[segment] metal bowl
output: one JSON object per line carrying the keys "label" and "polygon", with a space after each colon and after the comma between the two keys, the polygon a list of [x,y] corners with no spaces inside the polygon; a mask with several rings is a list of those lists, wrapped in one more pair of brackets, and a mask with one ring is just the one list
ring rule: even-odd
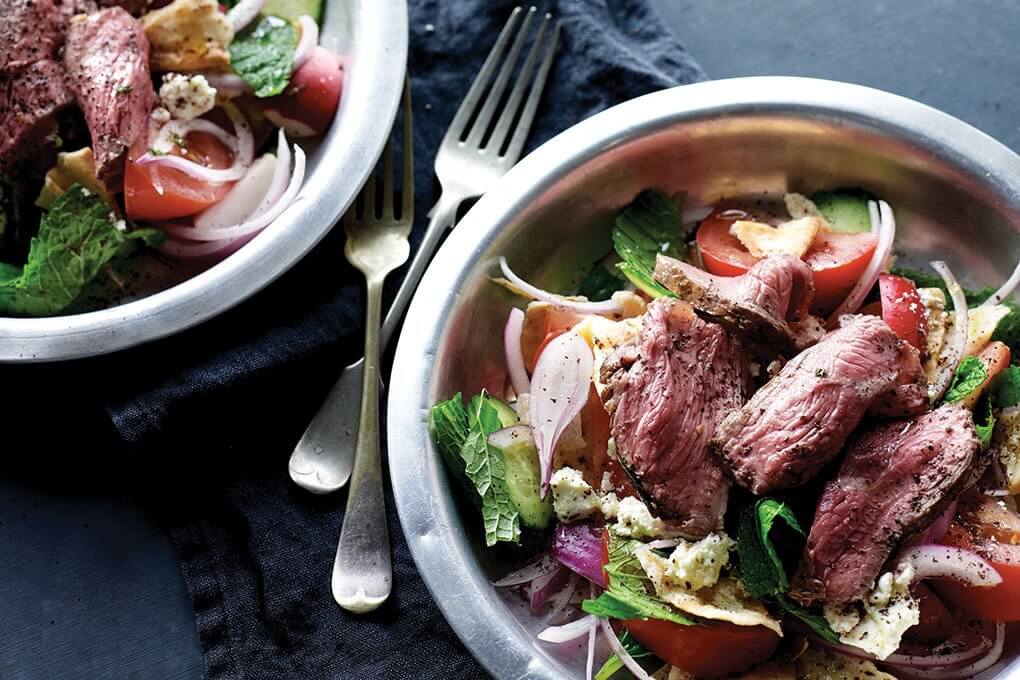
{"label": "metal bowl", "polygon": [[[483,544],[477,510],[460,501],[429,438],[424,420],[430,405],[459,391],[470,395],[483,387],[501,389],[505,379],[501,330],[513,300],[506,291],[490,282],[496,256],[505,254],[519,275],[553,290],[568,290],[610,246],[611,216],[643,189],[655,186],[670,194],[686,190],[691,205],[706,205],[723,198],[849,186],[865,187],[891,202],[899,225],[897,247],[902,260],[946,259],[960,278],[973,285],[999,284],[1014,267],[1020,241],[1020,157],[985,134],[948,115],[911,100],[869,88],[815,79],[763,77],[706,82],[651,94],[614,107],[567,130],[527,157],[471,210],[435,258],[415,296],[397,350],[388,407],[389,468],[398,511],[413,556],[438,605],[469,649],[498,678],[583,678],[583,654],[576,645],[544,645],[534,639],[537,623],[516,595],[497,592],[489,581],[508,571]],[[1009,667],[1020,674],[1020,660]]]}
{"label": "metal bowl", "polygon": [[337,222],[371,172],[387,138],[401,96],[408,52],[408,20],[405,0],[327,0],[320,43],[340,54],[345,64],[343,93],[334,124],[323,139],[305,149],[309,151],[307,175],[298,200],[251,242],[221,262],[205,270],[150,258],[143,263],[142,287],[129,291],[127,301],[95,311],[42,319],[0,318],[0,362],[44,361],[61,360],[108,353],[160,338],[200,323],[236,305],[269,284],[301,259]]}

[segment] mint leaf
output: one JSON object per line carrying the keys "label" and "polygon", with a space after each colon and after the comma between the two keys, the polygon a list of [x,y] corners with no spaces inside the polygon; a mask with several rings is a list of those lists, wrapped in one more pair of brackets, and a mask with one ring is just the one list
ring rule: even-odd
{"label": "mint leaf", "polygon": [[5,265],[0,274],[0,312],[41,317],[57,314],[74,301],[88,282],[112,259],[133,249],[138,242],[155,243],[162,240],[162,233],[154,230],[122,231],[117,227],[117,220],[101,197],[84,189],[80,184],[74,184],[57,199],[42,219],[37,236],[32,239],[26,265],[19,271],[12,265]]}
{"label": "mint leaf", "polygon": [[1015,365],[1011,365],[994,379],[991,388],[992,401],[995,408],[1006,408],[1020,404],[1020,367]]}
{"label": "mint leaf", "polygon": [[[625,628],[619,637],[619,641],[624,649],[633,659],[652,658],[651,653],[638,643]],[[618,672],[624,669],[624,665],[620,657],[613,652],[594,676],[594,680],[608,680]]]}
{"label": "mint leaf", "polygon": [[983,362],[975,356],[967,356],[959,364],[943,399],[944,403],[951,404],[962,400],[981,386],[988,377],[988,372]]}
{"label": "mint leaf", "polygon": [[586,612],[602,618],[622,619],[649,618],[674,622],[684,626],[695,624],[670,605],[658,598],[652,585],[635,554],[635,550],[643,544],[637,540],[621,538],[610,530],[608,551],[609,560],[605,567],[609,582],[607,590],[593,600],[582,601],[582,609]]}
{"label": "mint leaf", "polygon": [[484,390],[470,401],[467,411],[468,433],[460,450],[460,455],[464,462],[464,472],[473,484],[482,502],[482,512],[487,546],[492,546],[499,542],[520,543],[520,524],[518,511],[511,499],[506,485],[504,461],[500,452],[486,442],[488,435],[502,427],[497,410],[491,404],[487,394]]}
{"label": "mint leaf", "polygon": [[[984,449],[987,449],[990,445],[992,438],[996,421],[993,411],[991,398],[985,394],[974,413],[975,429]],[[982,421],[978,421],[978,413],[983,413]]]}
{"label": "mint leaf", "polygon": [[464,461],[460,453],[469,433],[467,411],[463,404],[461,394],[457,393],[453,398],[435,404],[431,409],[429,415],[429,428],[431,436],[445,463],[453,475],[465,488],[473,490],[473,485],[466,475]]}
{"label": "mint leaf", "polygon": [[263,16],[254,27],[235,37],[230,46],[231,64],[236,73],[253,88],[255,96],[260,98],[273,96],[282,93],[289,83],[297,41],[297,31],[292,23],[276,16]]}
{"label": "mint leaf", "polygon": [[831,628],[827,620],[821,615],[810,611],[806,609],[787,597],[785,594],[779,594],[774,597],[777,604],[787,613],[797,618],[807,625],[818,635],[827,641],[838,643],[840,638]]}
{"label": "mint leaf", "polygon": [[652,297],[675,296],[654,280],[655,259],[658,253],[681,259],[686,255],[686,245],[683,239],[681,219],[678,208],[667,196],[656,190],[646,190],[637,196],[634,201],[620,212],[616,219],[612,235],[615,250],[622,260],[617,267],[633,284]]}
{"label": "mint leaf", "polygon": [[624,289],[626,283],[625,279],[620,278],[599,262],[580,284],[577,294],[585,297],[591,301],[602,301],[611,298],[614,293]]}
{"label": "mint leaf", "polygon": [[23,271],[23,267],[21,266],[11,264],[4,262],[0,262],[0,284],[1,284],[11,281],[20,277]]}

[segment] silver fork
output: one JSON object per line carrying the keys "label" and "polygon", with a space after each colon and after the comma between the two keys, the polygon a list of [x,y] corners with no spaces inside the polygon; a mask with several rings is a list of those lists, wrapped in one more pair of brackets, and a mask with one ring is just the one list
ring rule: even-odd
{"label": "silver fork", "polygon": [[[403,97],[403,137],[402,200],[399,218],[395,215],[396,201],[393,143],[397,130],[393,130],[382,156],[382,195],[377,197],[377,184],[374,171],[344,221],[347,234],[345,254],[349,262],[366,276],[366,314],[364,363],[358,432],[356,441],[352,480],[332,574],[332,590],[335,600],[347,610],[358,613],[374,610],[386,600],[391,590],[392,573],[380,454],[379,411],[380,361],[380,329],[383,285],[386,275],[404,263],[409,255],[408,237],[413,224],[413,163],[412,118],[409,81],[405,81]],[[382,206],[381,214],[375,214],[378,203]]]}
{"label": "silver fork", "polygon": [[[442,188],[441,196],[430,212],[431,218],[423,239],[386,316],[381,335],[381,348],[385,348],[392,337],[425,269],[446,230],[453,227],[457,209],[467,199],[482,196],[519,158],[550,69],[559,34],[558,23],[550,32],[551,16],[546,14],[491,134],[486,135],[507,88],[537,10],[533,6],[525,13],[518,6],[511,14],[444,136],[435,161],[435,170]],[[289,464],[290,476],[295,483],[315,493],[328,493],[343,487],[351,472],[364,361],[359,360],[343,371],[292,453]]]}

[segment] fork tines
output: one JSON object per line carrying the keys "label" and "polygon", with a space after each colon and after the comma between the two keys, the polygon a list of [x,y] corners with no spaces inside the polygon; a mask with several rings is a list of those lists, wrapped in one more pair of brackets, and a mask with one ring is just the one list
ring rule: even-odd
{"label": "fork tines", "polygon": [[[404,90],[402,97],[402,125],[398,126],[396,120],[387,141],[381,159],[356,197],[354,206],[348,213],[347,220],[353,218],[363,222],[384,221],[393,221],[396,217],[396,193],[394,170],[394,144],[398,134],[398,128],[402,128],[402,174],[400,191],[401,201],[399,218],[401,222],[413,222],[413,201],[414,197],[413,184],[413,145],[412,128],[413,124],[409,78],[405,78]],[[378,193],[376,174],[382,175],[382,194]]]}
{"label": "fork tines", "polygon": [[[530,26],[538,10],[533,6],[525,13],[520,6],[514,9],[456,114],[447,133],[447,137],[454,136],[459,144],[479,148],[482,152],[493,151],[495,155],[517,157],[522,148],[536,110],[554,55],[559,34],[559,26],[548,13],[544,15],[532,45],[507,96],[506,90],[528,37]],[[498,120],[492,120],[499,109]]]}

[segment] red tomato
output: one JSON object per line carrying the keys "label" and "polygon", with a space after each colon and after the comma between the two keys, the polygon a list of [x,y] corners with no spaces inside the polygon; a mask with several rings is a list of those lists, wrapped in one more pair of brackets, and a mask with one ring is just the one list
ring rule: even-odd
{"label": "red tomato", "polygon": [[774,632],[762,626],[739,626],[728,623],[717,623],[706,625],[682,625],[666,621],[650,619],[624,620],[623,625],[642,646],[661,659],[698,677],[715,677],[743,671],[770,658],[774,653],[781,638]]}
{"label": "red tomato", "polygon": [[882,309],[882,317],[898,337],[912,345],[924,354],[926,348],[927,322],[924,313],[925,308],[917,291],[916,284],[909,279],[891,274],[883,273],[879,277],[879,286]]}
{"label": "red tomato", "polygon": [[593,383],[589,391],[588,399],[580,414],[582,435],[592,450],[590,471],[592,478],[589,483],[594,482],[594,486],[598,488],[604,472],[608,471],[608,464],[610,460],[608,454],[608,441],[611,435],[609,416],[605,409]]}
{"label": "red tomato", "polygon": [[959,628],[952,615],[936,594],[921,582],[911,588],[919,602],[920,616],[919,623],[908,630],[905,635],[908,640],[915,643],[937,644],[948,639],[958,632]]}
{"label": "red tomato", "polygon": [[[148,141],[143,135],[131,149],[125,171],[124,194],[127,217],[136,220],[165,220],[192,215],[199,212],[222,199],[232,186],[233,182],[213,183],[200,181],[177,169],[149,165],[139,166],[131,160],[145,153]],[[199,132],[193,132],[187,136],[187,151],[175,146],[171,152],[212,168],[225,168],[231,166],[232,158],[229,149],[213,136]]]}
{"label": "red tomato", "polygon": [[942,542],[976,552],[991,562],[1003,580],[999,585],[989,588],[967,586],[951,581],[939,581],[935,587],[942,596],[973,616],[990,621],[1020,621],[1020,516],[999,499],[987,496],[978,490],[972,490],[962,496],[957,517]]}
{"label": "red tomato", "polygon": [[[875,237],[866,233],[820,232],[815,238],[811,248],[803,258],[812,270],[815,288],[815,300],[813,311],[823,313],[833,310],[846,296],[867,267],[877,243]],[[730,227],[734,221],[748,217],[741,217],[739,211],[730,211],[735,216],[722,218],[721,214],[728,211],[716,211],[702,222],[697,231],[696,240],[705,267],[711,273],[724,276],[735,276],[743,273],[757,261],[730,232]]]}
{"label": "red tomato", "polygon": [[292,75],[290,87],[283,94],[265,101],[265,115],[275,124],[285,129],[291,136],[306,137],[325,133],[336,113],[342,89],[342,66],[339,56],[317,45],[308,60]]}

